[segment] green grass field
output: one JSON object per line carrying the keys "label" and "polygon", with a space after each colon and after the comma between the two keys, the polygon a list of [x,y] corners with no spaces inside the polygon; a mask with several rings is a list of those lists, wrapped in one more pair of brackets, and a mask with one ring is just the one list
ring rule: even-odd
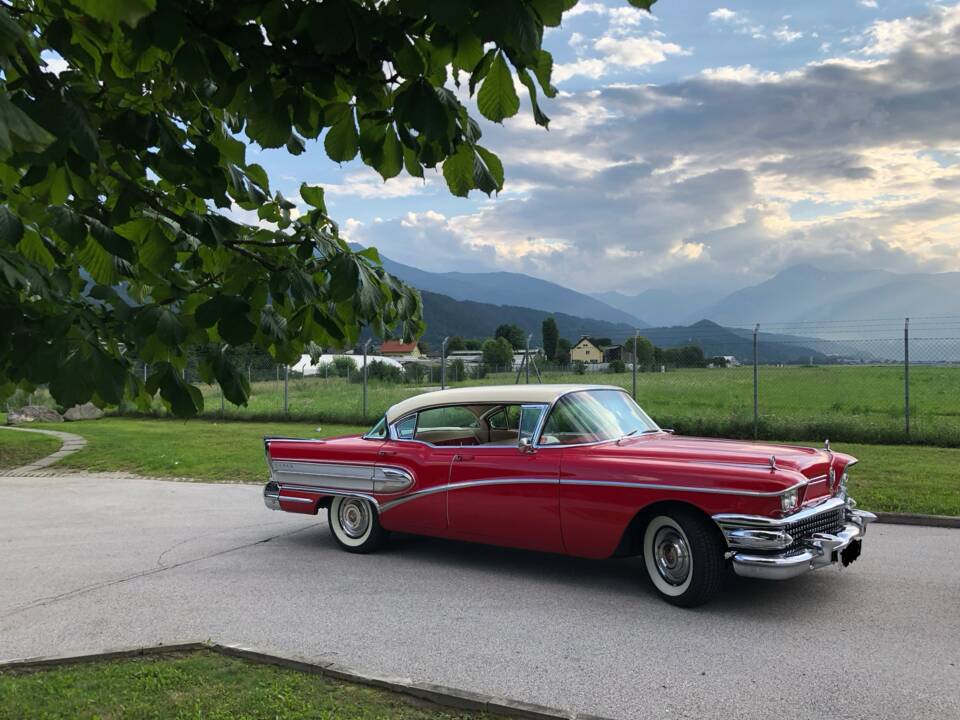
{"label": "green grass field", "polygon": [[183,655],[133,659],[67,666],[30,672],[0,671],[0,720],[23,720],[29,718],[52,720],[150,718],[173,720],[304,720],[308,718],[346,720],[478,720],[492,716],[442,708],[383,690],[336,681],[319,676],[246,662],[205,651]]}
{"label": "green grass field", "polygon": [[[264,435],[319,437],[363,432],[365,426],[323,425],[319,433],[314,423],[188,421],[136,418],[106,418],[98,421],[70,423],[69,431],[82,435],[89,441],[86,448],[65,458],[59,466],[94,471],[122,470],[155,477],[171,477],[211,481],[263,482],[266,477],[262,440]],[[871,510],[960,515],[960,449],[916,446],[891,446],[834,442],[834,449],[854,454],[861,462],[852,472],[851,492],[863,508]],[[821,445],[816,440],[807,444]]]}
{"label": "green grass field", "polygon": [[319,432],[317,423],[245,422],[228,421],[153,419],[108,417],[101,420],[71,423],[65,428],[88,439],[88,446],[77,453],[67,456],[57,467],[98,471],[117,470],[158,477],[181,477],[209,481],[252,481],[265,479],[266,467],[264,457],[263,436],[274,435],[316,438],[363,432],[367,427],[325,424]]}
{"label": "green grass field", "polygon": [[60,441],[55,438],[39,434],[6,430],[0,430],[0,469],[7,469],[20,467],[54,452],[60,447]]}
{"label": "green grass field", "polygon": [[[896,366],[763,366],[759,373],[760,438],[800,439],[814,438],[874,443],[905,443],[903,368]],[[663,373],[638,374],[638,401],[662,425],[684,433],[717,436],[753,437],[753,391],[752,366],[724,369],[687,369]],[[952,447],[960,447],[960,367],[914,366],[911,370],[911,442]],[[310,377],[288,381],[288,418],[324,422],[363,423],[361,385],[338,378]],[[247,407],[226,406],[226,416],[256,419],[283,418],[283,384],[275,380],[253,383],[253,392]],[[371,382],[368,391],[368,420],[382,413],[389,405],[428,388]],[[544,373],[544,382],[616,384],[631,390],[631,374],[570,374]],[[209,387],[205,389],[207,416],[217,416],[220,411],[219,390]],[[500,373],[469,384],[513,383],[515,375]]]}

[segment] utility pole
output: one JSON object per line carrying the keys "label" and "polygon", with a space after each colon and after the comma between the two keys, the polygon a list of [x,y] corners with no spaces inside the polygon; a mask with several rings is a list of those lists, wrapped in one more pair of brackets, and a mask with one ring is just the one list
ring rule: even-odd
{"label": "utility pole", "polygon": [[909,441],[910,435],[910,400],[909,377],[910,362],[909,359],[909,318],[905,318],[904,327],[904,391],[905,413],[905,436]]}
{"label": "utility pole", "polygon": [[440,371],[441,385],[441,389],[445,389],[445,359],[446,347],[449,340],[449,335],[442,340],[441,346],[441,366]]}
{"label": "utility pole", "polygon": [[753,335],[753,391],[754,439],[758,438],[759,413],[758,392],[758,346],[759,322],[755,327]]}
{"label": "utility pole", "polygon": [[362,414],[365,420],[367,416],[368,400],[368,391],[367,387],[368,379],[368,350],[372,339],[368,339],[363,346],[363,367],[362,390]]}
{"label": "utility pole", "polygon": [[637,366],[638,348],[639,330],[635,329],[634,343],[632,357],[632,388],[634,401],[637,401]]}
{"label": "utility pole", "polygon": [[525,380],[526,384],[529,384],[529,350],[530,342],[532,338],[532,334],[528,334],[525,345],[524,363],[525,365]]}

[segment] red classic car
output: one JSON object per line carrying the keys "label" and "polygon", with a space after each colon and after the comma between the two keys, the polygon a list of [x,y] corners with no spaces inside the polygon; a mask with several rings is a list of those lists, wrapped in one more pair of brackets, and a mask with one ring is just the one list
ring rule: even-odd
{"label": "red classic car", "polygon": [[659,428],[622,388],[586,385],[515,385],[460,388],[422,394],[393,405],[367,434],[319,440],[265,438],[270,477],[263,494],[268,508],[313,515],[326,507],[333,538],[346,551],[364,553],[380,547],[391,530],[595,558],[640,554],[653,586],[668,602],[687,607],[703,604],[717,592],[728,566],[743,577],[785,579],[831,563],[847,565],[858,557],[866,525],[876,517],[858,509],[846,492],[847,472],[857,460],[827,447],[818,449],[677,436]]}

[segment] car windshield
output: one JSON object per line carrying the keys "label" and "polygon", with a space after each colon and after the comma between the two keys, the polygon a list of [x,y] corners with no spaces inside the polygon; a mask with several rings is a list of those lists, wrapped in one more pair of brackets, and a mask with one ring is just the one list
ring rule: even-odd
{"label": "car windshield", "polygon": [[556,404],[546,422],[540,440],[541,445],[576,444],[613,440],[628,436],[659,431],[658,427],[634,401],[627,393],[617,390],[591,390],[573,392],[561,398]]}

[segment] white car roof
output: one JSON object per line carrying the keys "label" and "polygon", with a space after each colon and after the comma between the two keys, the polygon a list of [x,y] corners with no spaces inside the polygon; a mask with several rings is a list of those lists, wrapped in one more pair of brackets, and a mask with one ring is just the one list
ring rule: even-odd
{"label": "white car roof", "polygon": [[486,385],[467,387],[461,387],[423,393],[399,402],[388,409],[386,413],[387,421],[391,423],[413,412],[432,407],[448,405],[551,403],[560,396],[571,392],[583,390],[614,390],[623,391],[622,387],[606,385],[552,384],[516,384],[512,385]]}

